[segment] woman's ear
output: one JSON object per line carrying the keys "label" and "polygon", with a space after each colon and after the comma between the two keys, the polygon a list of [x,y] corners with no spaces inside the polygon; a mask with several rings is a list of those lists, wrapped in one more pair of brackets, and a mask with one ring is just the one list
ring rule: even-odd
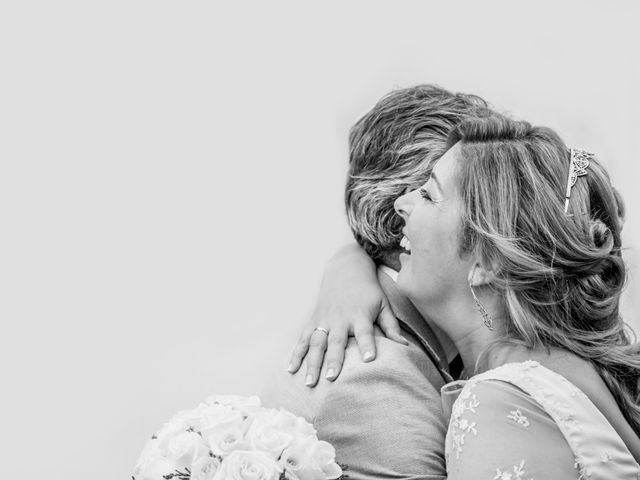
{"label": "woman's ear", "polygon": [[495,280],[495,275],[493,271],[489,270],[484,267],[477,261],[472,267],[469,273],[468,280],[470,287],[478,287],[490,284]]}

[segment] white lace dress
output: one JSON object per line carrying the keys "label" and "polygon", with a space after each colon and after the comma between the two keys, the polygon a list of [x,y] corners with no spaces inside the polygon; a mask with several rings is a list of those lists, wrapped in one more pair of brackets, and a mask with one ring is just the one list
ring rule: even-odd
{"label": "white lace dress", "polygon": [[454,382],[444,386],[442,390],[444,407],[451,415],[446,441],[445,456],[449,480],[553,480],[557,479],[602,480],[640,480],[640,467],[617,433],[602,414],[583,392],[565,378],[534,361],[520,363],[510,363],[476,376],[465,382]]}

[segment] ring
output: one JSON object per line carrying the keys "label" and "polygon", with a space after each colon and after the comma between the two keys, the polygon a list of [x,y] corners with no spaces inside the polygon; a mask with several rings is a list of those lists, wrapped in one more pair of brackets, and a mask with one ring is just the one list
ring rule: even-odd
{"label": "ring", "polygon": [[326,329],[322,327],[318,327],[314,328],[314,331],[318,330],[324,333],[328,336],[329,335],[329,331]]}

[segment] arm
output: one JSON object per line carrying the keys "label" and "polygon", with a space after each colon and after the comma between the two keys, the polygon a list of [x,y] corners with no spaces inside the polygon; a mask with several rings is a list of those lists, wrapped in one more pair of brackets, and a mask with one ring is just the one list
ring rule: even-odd
{"label": "arm", "polygon": [[574,456],[564,436],[554,421],[538,403],[518,388],[506,382],[492,380],[479,382],[471,389],[462,392],[455,405],[447,437],[447,471],[449,480],[466,480],[472,478],[508,478],[525,480],[542,478],[550,480],[577,479],[580,473],[574,468]]}
{"label": "arm", "polygon": [[[382,331],[392,340],[406,345],[406,340],[401,336],[398,323],[378,282],[375,263],[359,246],[353,244],[341,248],[328,263],[322,281],[319,296],[309,325],[304,329],[292,354],[288,370],[291,374],[297,372],[306,355],[307,363],[306,385],[313,386],[317,383],[326,350],[327,379],[333,381],[338,377],[342,368],[344,353],[349,335],[355,335],[363,360],[370,361],[375,358],[374,323],[378,323]],[[322,326],[329,334],[314,329]]]}

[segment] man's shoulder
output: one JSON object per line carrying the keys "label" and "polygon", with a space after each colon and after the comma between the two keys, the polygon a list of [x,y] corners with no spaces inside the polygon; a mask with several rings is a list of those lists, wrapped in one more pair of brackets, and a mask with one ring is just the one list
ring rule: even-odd
{"label": "man's shoulder", "polygon": [[[376,339],[377,354],[375,361],[363,362],[355,339],[350,338],[346,348],[343,366],[339,377],[333,382],[325,380],[326,366],[320,371],[320,379],[316,387],[310,388],[305,385],[306,363],[294,376],[283,370],[272,375],[263,392],[263,401],[267,407],[281,406],[312,421],[325,410],[333,408],[339,403],[343,401],[355,407],[366,398],[374,394],[368,390],[375,389],[375,396],[392,396],[405,404],[414,403],[424,406],[424,402],[440,403],[439,392],[443,382],[437,367],[429,356],[415,343],[405,346],[379,335]],[[375,409],[376,405],[366,404]]]}
{"label": "man's shoulder", "polygon": [[421,479],[444,478],[444,446],[445,424],[438,388],[429,380],[429,373],[437,370],[427,354],[416,344],[405,346],[379,336],[376,343],[378,355],[374,361],[366,363],[362,361],[358,347],[353,338],[349,341],[341,374],[334,382],[326,381],[324,368],[316,388],[305,387],[306,364],[293,376],[282,370],[267,387],[263,401],[268,407],[281,407],[303,417],[314,424],[320,438],[334,444],[339,460],[349,465],[354,478],[389,478],[390,473],[396,477]]}
{"label": "man's shoulder", "polygon": [[345,463],[353,463],[354,473],[362,471],[377,472],[371,478],[387,478],[391,472],[399,478],[444,478],[444,440],[446,428],[439,389],[431,382],[429,373],[437,370],[426,353],[416,345],[405,346],[380,337],[377,342],[377,356],[375,361],[365,363],[361,359],[356,343],[349,345],[341,375],[333,384],[323,380],[319,388],[325,388],[321,402],[316,407],[314,421],[319,434],[336,446],[338,453]]}
{"label": "man's shoulder", "polygon": [[434,362],[432,358],[424,349],[417,338],[405,331],[403,335],[408,339],[410,345],[404,345],[391,340],[381,335],[376,335],[376,360],[371,362],[363,362],[355,338],[350,338],[345,354],[345,369],[357,371],[370,370],[385,372],[394,372],[401,369],[406,374],[419,376],[430,379],[432,372],[438,372],[439,368]]}
{"label": "man's shoulder", "polygon": [[[370,362],[364,362],[361,357],[360,351],[354,339],[350,339],[345,354],[344,364],[340,375],[336,381],[331,383],[325,380],[321,380],[320,387],[325,386],[327,396],[340,397],[353,395],[352,403],[356,403],[364,397],[354,393],[361,390],[366,391],[375,389],[376,395],[383,396],[389,394],[397,398],[404,397],[401,401],[419,403],[428,400],[440,402],[440,389],[442,382],[433,381],[435,377],[441,378],[437,367],[426,353],[417,345],[413,343],[407,346],[392,341],[384,337],[376,337],[376,344],[377,351],[375,360]],[[371,398],[373,392],[369,392],[367,396]]]}

